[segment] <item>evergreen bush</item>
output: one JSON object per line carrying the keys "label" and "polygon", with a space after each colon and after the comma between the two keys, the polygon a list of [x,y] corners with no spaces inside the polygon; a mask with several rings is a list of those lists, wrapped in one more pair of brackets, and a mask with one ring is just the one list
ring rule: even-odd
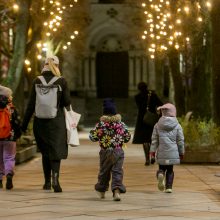
{"label": "evergreen bush", "polygon": [[178,119],[183,129],[185,141],[185,145],[187,149],[189,149],[193,151],[202,150],[214,150],[212,151],[220,150],[220,127],[217,126],[213,121],[214,120],[197,119],[191,118],[193,119],[187,120],[183,117]]}

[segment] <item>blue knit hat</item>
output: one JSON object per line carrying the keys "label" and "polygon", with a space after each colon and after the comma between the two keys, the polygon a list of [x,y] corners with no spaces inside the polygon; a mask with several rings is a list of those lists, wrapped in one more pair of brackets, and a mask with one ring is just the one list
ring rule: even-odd
{"label": "blue knit hat", "polygon": [[106,115],[114,115],[118,114],[116,112],[116,107],[114,102],[113,99],[109,98],[105,98],[107,99],[104,99],[103,104],[103,114]]}

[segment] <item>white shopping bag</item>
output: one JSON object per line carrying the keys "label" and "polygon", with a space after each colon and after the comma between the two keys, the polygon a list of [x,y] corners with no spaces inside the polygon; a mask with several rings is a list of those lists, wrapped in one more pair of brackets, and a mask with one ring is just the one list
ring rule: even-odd
{"label": "white shopping bag", "polygon": [[67,144],[73,147],[80,145],[79,140],[78,132],[77,130],[77,126],[81,116],[81,114],[77,113],[72,110],[72,106],[70,106],[70,111],[67,111],[66,107],[65,109],[64,107],[65,118],[67,133]]}

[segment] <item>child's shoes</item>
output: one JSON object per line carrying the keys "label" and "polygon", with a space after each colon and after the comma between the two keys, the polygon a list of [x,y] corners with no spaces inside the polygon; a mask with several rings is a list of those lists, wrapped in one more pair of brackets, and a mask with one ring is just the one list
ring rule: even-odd
{"label": "child's shoes", "polygon": [[12,180],[13,176],[12,174],[9,174],[5,177],[7,178],[6,185],[6,189],[9,190],[13,188],[13,184]]}
{"label": "child's shoes", "polygon": [[101,199],[104,199],[105,197],[105,192],[102,192],[96,191],[98,195]]}
{"label": "child's shoes", "polygon": [[159,172],[157,177],[158,181],[158,188],[160,191],[164,191],[165,189],[165,177],[163,173],[161,172]]}
{"label": "child's shoes", "polygon": [[114,190],[113,199],[115,201],[120,201],[121,200],[120,196],[120,192],[119,189],[115,189],[117,190]]}
{"label": "child's shoes", "polygon": [[167,193],[172,193],[172,189],[170,188],[168,188],[164,191]]}

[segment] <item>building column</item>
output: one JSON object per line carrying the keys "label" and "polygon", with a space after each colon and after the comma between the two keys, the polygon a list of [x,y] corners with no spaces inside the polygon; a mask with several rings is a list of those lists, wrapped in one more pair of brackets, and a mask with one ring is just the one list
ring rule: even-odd
{"label": "building column", "polygon": [[131,90],[134,86],[134,58],[133,57],[129,57],[129,88],[131,88]]}
{"label": "building column", "polygon": [[147,82],[148,80],[147,81],[148,77],[148,74],[147,69],[148,71],[147,64],[148,66],[147,59],[147,58],[144,54],[142,57],[142,72],[143,70],[142,75],[142,81]]}
{"label": "building column", "polygon": [[85,94],[87,97],[87,95],[89,88],[89,57],[85,57],[84,62],[84,88]]}
{"label": "building column", "polygon": [[92,97],[96,97],[97,93],[96,77],[96,61],[95,54],[96,53],[92,54],[91,58],[90,62],[91,60],[91,68],[90,73],[91,71],[90,75],[91,79],[90,78],[91,86],[91,95]]}
{"label": "building column", "polygon": [[148,83],[147,81],[149,89],[155,90],[156,86],[155,85],[156,81],[155,76],[155,61],[153,59],[149,59],[148,62]]}
{"label": "building column", "polygon": [[141,80],[142,82],[141,73],[141,63],[140,56],[135,56],[135,70],[136,80],[136,84],[138,84]]}

